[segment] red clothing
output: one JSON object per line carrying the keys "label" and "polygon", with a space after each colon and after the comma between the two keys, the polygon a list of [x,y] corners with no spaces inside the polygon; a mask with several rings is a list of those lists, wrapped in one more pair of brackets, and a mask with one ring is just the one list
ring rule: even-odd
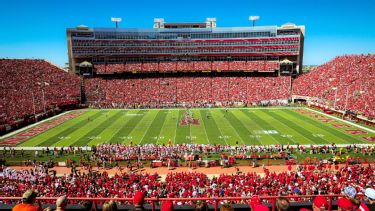
{"label": "red clothing", "polygon": [[356,210],[359,211],[370,211],[370,210],[366,204],[362,202],[361,203],[358,209]]}
{"label": "red clothing", "polygon": [[13,207],[12,211],[42,211],[42,208],[38,206],[36,206],[29,204],[21,203],[23,204],[19,204]]}

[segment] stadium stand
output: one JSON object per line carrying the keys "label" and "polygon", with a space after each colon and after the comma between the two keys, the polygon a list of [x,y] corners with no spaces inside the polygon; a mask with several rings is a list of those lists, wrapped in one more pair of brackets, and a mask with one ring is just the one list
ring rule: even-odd
{"label": "stadium stand", "polygon": [[232,61],[234,62],[229,62],[229,70],[233,71],[240,70],[246,70],[246,61]]}
{"label": "stadium stand", "polygon": [[268,72],[272,72],[280,69],[279,62],[277,61],[211,61],[193,61],[189,62],[181,61],[179,62],[159,62],[161,63],[154,62],[136,63],[138,62],[130,63],[106,64],[95,64],[95,69],[97,74],[106,73],[135,72],[179,72],[202,71],[219,71],[217,72],[226,71],[226,72],[233,71],[251,71]]}
{"label": "stadium stand", "polygon": [[159,71],[162,72],[175,72],[177,67],[177,63],[175,62],[160,62],[159,65]]}
{"label": "stadium stand", "polygon": [[150,62],[148,63],[143,63],[142,68],[143,71],[145,72],[158,71],[159,68],[158,65],[159,67],[158,63],[154,62]]}
{"label": "stadium stand", "polygon": [[125,107],[135,105],[151,106],[157,103],[161,104],[196,103],[216,103],[229,104],[234,102],[253,103],[258,103],[262,101],[281,99],[288,99],[290,95],[290,77],[280,76],[282,77],[243,77],[167,77],[145,78],[123,78],[88,78],[85,83],[88,102],[98,106]]}
{"label": "stadium stand", "polygon": [[[95,107],[155,107],[184,105],[201,106],[206,104],[231,105],[238,103],[256,105],[275,100],[286,100],[290,98],[292,77],[299,74],[302,67],[302,56],[304,27],[289,25],[282,27],[238,28],[206,29],[190,29],[180,34],[166,28],[156,30],[140,29],[81,29],[67,29],[70,71],[75,74],[86,75],[81,77],[67,73],[43,60],[0,60],[0,125],[11,125],[30,116],[51,111],[59,107],[79,103],[78,99],[83,91],[89,104]],[[337,154],[338,149],[335,145],[288,148],[287,154],[281,146],[243,146],[186,144],[165,146],[148,144],[140,146],[112,144],[94,146],[93,154],[87,158],[81,157],[80,164],[85,170],[81,171],[72,166],[71,174],[59,176],[49,172],[48,162],[25,161],[32,166],[29,170],[17,170],[1,165],[0,186],[0,205],[13,203],[12,199],[2,199],[3,197],[24,196],[35,198],[34,192],[24,195],[31,189],[37,190],[40,197],[53,197],[64,195],[68,197],[107,198],[133,198],[135,205],[143,205],[144,197],[176,198],[173,202],[163,202],[161,209],[173,210],[175,206],[194,204],[193,199],[204,197],[212,204],[218,197],[240,197],[232,201],[241,204],[248,204],[247,198],[254,196],[284,196],[295,202],[307,202],[300,195],[314,195],[329,194],[334,197],[351,187],[355,190],[343,193],[354,198],[353,192],[362,193],[373,200],[374,190],[369,195],[366,188],[375,188],[374,165],[353,165],[348,162],[340,167],[336,163],[333,171],[331,164],[319,163],[298,165],[295,172],[288,167],[288,171],[270,172],[266,167],[262,176],[254,172],[231,174],[220,174],[210,177],[206,174],[193,172],[169,172],[163,182],[158,174],[134,173],[131,166],[127,166],[127,172],[120,171],[110,176],[104,169],[100,170],[100,164],[124,162],[131,160],[143,161],[158,160],[162,162],[176,160],[193,161],[192,154],[197,153],[200,162],[204,153],[222,153],[221,157],[239,157],[243,159],[271,158],[271,156],[260,157],[265,154],[279,155],[283,159],[294,150],[307,154]],[[341,56],[296,79],[293,85],[293,94],[310,97],[340,110],[348,110],[369,117],[374,117],[375,54],[355,56]],[[348,145],[345,151],[373,155],[374,147],[360,147]],[[93,65],[94,71],[83,72],[80,64]],[[98,171],[93,171],[91,163],[84,163],[83,159],[98,163]],[[113,201],[104,205],[103,210],[112,210],[106,206],[118,207]],[[281,63],[288,60],[290,70],[285,66],[282,72]],[[343,204],[346,198],[342,198],[336,202],[343,209]],[[263,203],[270,205],[273,201],[264,198]],[[67,150],[71,155],[74,148],[70,146]],[[56,156],[59,149],[53,148]],[[262,204],[263,211],[269,209]],[[73,161],[69,159],[69,169]],[[340,155],[345,149],[340,148]]]}
{"label": "stadium stand", "polygon": [[[141,106],[156,107],[165,104],[173,104],[188,103],[198,106],[207,103],[219,103],[224,106],[234,102],[241,102],[249,104],[258,104],[262,101],[290,98],[290,77],[284,76],[277,77],[265,76],[247,76],[243,75],[235,76],[216,76],[211,74],[197,76],[176,76],[172,75],[161,77],[126,76],[120,77],[98,77],[85,79],[85,88],[88,102],[94,106],[107,107],[116,107]],[[34,104],[36,113],[44,112],[44,103],[47,111],[48,110],[64,103],[75,103],[79,93],[79,78],[64,72],[47,62],[40,60],[3,60],[1,62],[1,74],[3,91],[1,101],[2,112],[0,116],[2,124],[11,124],[16,120],[34,114]],[[341,56],[319,67],[307,74],[298,77],[293,83],[293,94],[302,96],[315,97],[324,101],[327,105],[332,106],[339,110],[349,110],[368,117],[375,117],[375,112],[372,105],[374,101],[374,55],[360,55],[356,56]],[[145,68],[149,71],[160,70],[167,71],[182,71],[186,68],[203,70],[209,67],[225,70],[242,68],[245,63],[239,61],[228,66],[228,62],[190,62],[132,63],[124,65],[114,64],[98,65],[99,69],[106,73],[112,73],[118,71],[135,71]],[[247,61],[247,69],[261,69],[262,64],[271,64],[265,66],[264,71],[277,67],[279,62]]]}
{"label": "stadium stand", "polygon": [[228,69],[228,65],[229,65],[228,61],[213,61],[212,64],[212,70],[215,70],[219,72],[222,71],[227,71]]}
{"label": "stadium stand", "polygon": [[[354,187],[358,193],[363,193],[366,187],[374,187],[374,169],[370,166],[351,165],[339,168],[337,171],[328,171],[324,168],[320,170],[316,169],[315,166],[303,166],[296,172],[289,171],[277,173],[272,173],[265,169],[263,177],[255,173],[242,173],[235,175],[221,174],[210,179],[206,174],[191,172],[180,172],[168,173],[164,181],[160,181],[157,174],[137,173],[123,173],[110,176],[105,172],[102,173],[91,171],[87,174],[78,171],[73,174],[61,177],[47,174],[48,169],[41,166],[37,166],[29,171],[25,170],[17,171],[11,168],[4,169],[4,176],[0,177],[1,189],[5,196],[19,196],[28,189],[33,188],[39,192],[39,196],[44,197],[52,197],[64,194],[70,197],[87,197],[91,198],[116,196],[120,198],[133,198],[136,191],[145,191],[146,197],[175,198],[220,197],[250,197],[254,195],[267,196],[291,196],[290,201],[303,201],[307,200],[297,196],[304,195],[341,194],[345,187],[350,186]],[[192,204],[192,201],[180,201],[177,199],[173,202],[177,205]],[[236,203],[248,203],[247,201],[241,200],[236,200]],[[6,204],[11,201],[2,200]],[[263,203],[270,203],[264,199]]]}
{"label": "stadium stand", "polygon": [[139,63],[126,63],[124,70],[128,72],[138,72],[142,70],[142,66],[141,65],[143,64]]}
{"label": "stadium stand", "polygon": [[349,110],[356,113],[356,114],[374,118],[375,116],[374,104],[375,100],[375,54],[370,55],[360,55],[340,56],[325,64],[318,67],[310,72],[299,77],[293,82],[293,94],[295,95],[312,97],[321,103],[339,110]]}
{"label": "stadium stand", "polygon": [[96,66],[95,64],[96,71],[99,73],[106,73],[106,65],[104,64],[97,64]]}
{"label": "stadium stand", "polygon": [[113,73],[114,72],[121,72],[125,71],[126,67],[125,69],[124,64],[107,64],[106,67],[107,72]]}
{"label": "stadium stand", "polygon": [[199,71],[206,71],[211,70],[211,62],[206,61],[202,61],[200,62],[192,62],[194,63],[193,67],[194,66],[193,70],[197,71],[201,70]]}
{"label": "stadium stand", "polygon": [[177,62],[177,71],[191,71],[193,68],[193,63],[189,62]]}
{"label": "stadium stand", "polygon": [[21,119],[27,118],[29,116],[53,109],[60,106],[72,104],[78,104],[77,98],[80,94],[79,90],[80,82],[79,77],[68,73],[44,60],[12,59],[0,59],[0,76],[1,80],[0,107],[0,125],[5,124],[12,124]]}

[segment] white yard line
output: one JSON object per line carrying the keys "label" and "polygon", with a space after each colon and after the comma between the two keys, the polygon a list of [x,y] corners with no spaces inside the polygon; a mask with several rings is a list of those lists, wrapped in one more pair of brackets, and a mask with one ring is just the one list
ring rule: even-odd
{"label": "white yard line", "polygon": [[[156,118],[158,114],[158,112],[152,120],[150,124],[145,126],[147,126],[147,129],[140,140],[140,142],[138,144],[140,145],[142,142],[144,138],[148,131],[149,129],[150,131],[150,127]],[[133,129],[129,134],[136,128],[134,127]],[[142,121],[138,122],[139,123]]]}
{"label": "white yard line", "polygon": [[[331,133],[319,127],[315,126],[314,125],[309,123],[305,123],[305,124],[309,124],[311,126],[315,127],[319,129],[319,131],[322,131],[331,135],[336,138],[338,138],[338,137]],[[307,137],[301,134],[295,130],[296,129],[290,128],[300,134],[304,139],[306,139],[311,142],[311,141],[312,140]],[[328,142],[329,143],[333,142],[329,140],[328,140],[325,138],[323,137],[326,135],[322,134],[320,134],[324,136],[320,137],[318,137]],[[288,126],[283,123],[283,122],[280,121],[280,123],[286,126]],[[297,142],[292,141],[295,143]],[[309,132],[311,132],[310,130]],[[345,142],[347,142],[346,140]],[[313,143],[315,143],[314,141]]]}
{"label": "white yard line", "polygon": [[[224,118],[228,125],[229,123],[230,126],[241,140],[242,140],[243,144],[245,144],[246,146],[246,144],[235,128],[233,126],[228,119],[225,118],[227,117]],[[233,113],[232,115],[234,115]]]}
{"label": "white yard line", "polygon": [[189,135],[191,144],[193,144],[193,142],[191,134],[191,124],[190,123],[188,124],[189,128]]}
{"label": "white yard line", "polygon": [[205,124],[202,116],[200,112],[198,112],[200,116],[202,124],[203,124],[203,129],[207,138],[208,144],[211,144],[209,139],[208,136],[208,135],[205,128]]}
{"label": "white yard line", "polygon": [[323,115],[327,117],[329,117],[336,120],[347,123],[348,124],[356,127],[367,131],[368,132],[375,133],[375,130],[370,129],[357,124],[351,122],[346,120],[341,119],[337,117],[326,114],[309,108],[304,108],[310,111],[312,111],[319,114]]}
{"label": "white yard line", "polygon": [[[250,121],[254,122],[254,123],[258,128],[262,130],[266,130],[266,129],[257,124],[256,120],[252,121],[254,120],[252,119],[245,114],[250,120]],[[282,143],[276,139],[276,138],[271,135],[273,134],[264,134],[270,136],[274,141],[275,139],[275,144],[276,142],[279,143],[281,145]],[[258,118],[264,120],[262,121],[267,121],[263,119],[254,112],[254,116],[255,114]],[[255,140],[257,140],[263,145],[264,145],[260,139],[261,138],[257,139]],[[255,133],[254,133],[256,137],[259,134]]]}
{"label": "white yard line", "polygon": [[159,134],[157,138],[157,140],[155,144],[158,144],[159,140],[161,136],[161,132],[163,131],[163,126],[164,128],[165,123],[167,120],[167,118],[169,114],[169,112],[168,112],[164,120],[161,128]]}
{"label": "white yard line", "polygon": [[[131,118],[126,118],[125,122],[123,123],[116,132],[113,132],[112,136],[111,136],[102,144],[107,144],[123,127],[125,125],[129,122]],[[119,117],[119,119],[114,122],[115,123],[116,121],[120,121],[122,117],[123,116]],[[126,116],[127,112],[128,113],[127,111],[124,115]],[[104,132],[103,130],[100,134]],[[124,140],[121,141],[121,142],[122,143]]]}
{"label": "white yard line", "polygon": [[[227,146],[228,144],[225,137],[224,136],[221,129],[220,128],[216,123],[216,121],[217,120],[213,119],[215,122],[215,124],[219,131]],[[213,114],[212,116],[210,111],[210,116],[213,118],[214,115]]]}
{"label": "white yard line", "polygon": [[[298,132],[294,129],[289,127],[289,126],[284,123],[280,121],[277,121],[280,123],[285,126],[285,128],[289,130],[289,129],[292,130],[293,130],[303,137],[305,139],[311,142],[311,140],[307,138]],[[296,140],[295,142],[294,139],[288,137],[286,138],[290,140],[295,144],[296,144]],[[289,134],[282,134],[279,136],[284,135],[291,135]],[[271,118],[276,119],[274,118],[270,115],[268,114],[266,115],[269,115]]]}
{"label": "white yard line", "polygon": [[172,144],[175,144],[176,142],[176,138],[178,126],[180,120],[179,117],[180,111],[178,111],[176,121],[176,127],[174,137],[174,141],[173,139]]}

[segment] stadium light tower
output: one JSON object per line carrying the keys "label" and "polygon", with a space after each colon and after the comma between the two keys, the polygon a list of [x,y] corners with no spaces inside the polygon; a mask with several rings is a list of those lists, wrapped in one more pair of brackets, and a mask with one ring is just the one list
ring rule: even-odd
{"label": "stadium light tower", "polygon": [[260,19],[260,16],[249,16],[249,20],[252,21],[253,28],[255,26],[255,22]]}
{"label": "stadium light tower", "polygon": [[112,16],[111,21],[116,23],[116,30],[118,27],[118,23],[121,22],[122,22],[122,18],[117,18],[113,17]]}

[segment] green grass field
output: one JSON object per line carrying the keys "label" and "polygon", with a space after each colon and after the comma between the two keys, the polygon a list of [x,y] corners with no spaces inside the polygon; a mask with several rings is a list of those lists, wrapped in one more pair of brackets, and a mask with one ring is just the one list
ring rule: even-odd
{"label": "green grass field", "polygon": [[[107,110],[89,109],[78,116],[69,120],[25,141],[21,142],[18,146],[28,147],[41,146],[89,146],[102,143],[145,144],[167,144],[169,139],[173,144],[188,143],[211,144],[234,144],[258,145],[281,144],[325,144],[334,143],[338,144],[363,143],[375,143],[366,140],[362,137],[375,137],[374,130],[370,129],[358,128],[352,125],[345,127],[335,127],[334,124],[346,124],[338,119],[333,122],[325,122],[303,112],[313,112],[302,108],[272,108],[268,109],[258,108],[240,108],[225,110],[226,109],[192,109],[193,117],[198,120],[199,125],[180,125],[185,109],[167,109],[133,110],[117,109]],[[367,132],[367,134],[351,134],[345,130],[359,130]],[[208,112],[209,118],[205,117]]]}

